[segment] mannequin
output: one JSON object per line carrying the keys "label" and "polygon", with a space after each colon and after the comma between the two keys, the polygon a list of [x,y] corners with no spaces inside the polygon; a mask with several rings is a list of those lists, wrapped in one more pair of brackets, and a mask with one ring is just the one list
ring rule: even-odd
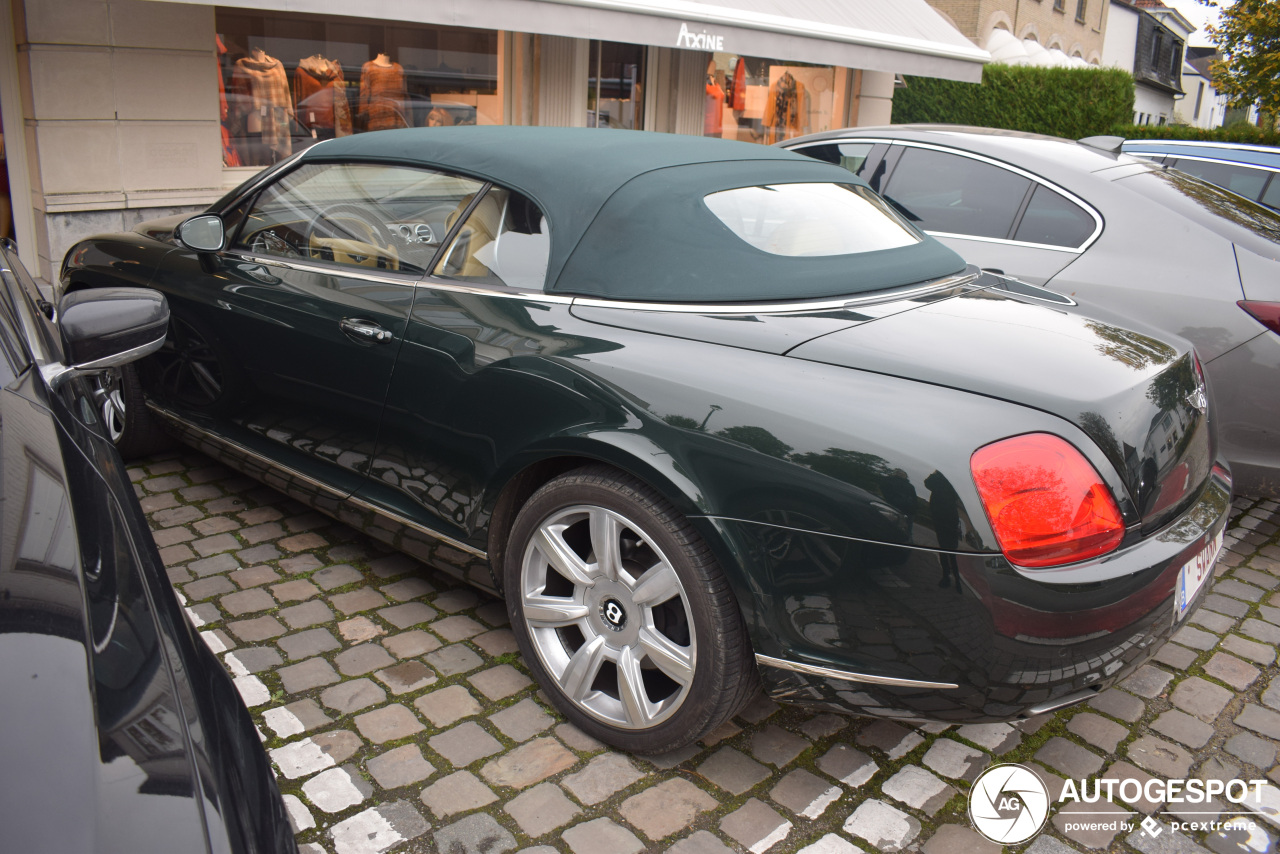
{"label": "mannequin", "polygon": [[265,150],[263,160],[267,163],[275,162],[291,154],[291,120],[295,115],[287,76],[281,62],[267,55],[261,47],[251,47],[250,55],[236,61],[232,84],[248,97],[241,101],[250,109],[244,119],[248,134],[260,134]]}
{"label": "mannequin", "polygon": [[352,131],[351,116],[341,64],[336,60],[330,60],[318,54],[299,60],[293,83],[293,93],[298,117],[303,126],[309,129],[314,138],[322,139],[350,135]]}
{"label": "mannequin", "polygon": [[225,88],[223,69],[223,59],[228,51],[222,41],[221,37],[215,34],[215,46],[218,57],[218,84],[219,96],[221,137],[223,149],[223,161],[225,166],[232,167],[238,167],[243,165],[239,153],[232,143],[229,125],[230,113]]}
{"label": "mannequin", "polygon": [[12,209],[8,174],[3,134],[0,132],[0,237],[12,237]]}
{"label": "mannequin", "polygon": [[403,104],[405,97],[404,71],[401,65],[393,60],[384,52],[379,52],[375,58],[362,66],[359,102],[359,113],[366,131],[406,127],[407,123],[403,116]]}
{"label": "mannequin", "polygon": [[807,124],[808,110],[808,96],[803,84],[795,79],[790,71],[784,71],[777,81],[770,87],[766,102],[763,123],[766,131],[765,142],[769,144],[797,136],[804,132],[803,127]]}
{"label": "mannequin", "polygon": [[726,93],[720,81],[724,75],[718,71],[714,58],[708,64],[706,79],[706,98],[704,114],[704,136],[718,137],[722,135],[722,122],[723,108],[726,98]]}

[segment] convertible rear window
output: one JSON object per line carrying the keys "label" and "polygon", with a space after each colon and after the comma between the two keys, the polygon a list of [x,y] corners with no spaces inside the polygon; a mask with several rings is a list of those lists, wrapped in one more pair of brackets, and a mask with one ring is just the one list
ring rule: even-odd
{"label": "convertible rear window", "polygon": [[878,197],[864,188],[853,185],[832,183],[791,183],[737,188],[709,194],[704,199],[706,206],[735,235],[757,249],[774,255],[812,257],[857,254],[912,245],[922,240],[921,235]]}

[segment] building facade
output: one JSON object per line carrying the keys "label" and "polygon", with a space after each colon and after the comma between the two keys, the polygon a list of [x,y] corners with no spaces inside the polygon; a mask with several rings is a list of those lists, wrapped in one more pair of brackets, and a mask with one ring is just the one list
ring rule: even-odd
{"label": "building facade", "polygon": [[754,1],[683,7],[621,0],[382,0],[366,4],[335,4],[327,0],[233,0],[225,5],[164,0],[0,0],[0,99],[14,228],[23,261],[47,281],[54,279],[65,248],[90,233],[128,228],[145,219],[202,209],[255,172],[325,138],[398,127],[463,124],[519,124],[623,128],[714,136],[764,143],[836,127],[889,122],[895,73],[977,81],[986,57],[922,0],[824,2],[820,0]]}
{"label": "building facade", "polygon": [[1109,0],[1113,10],[1104,48],[1103,64],[1132,72],[1135,83],[1134,123],[1141,125],[1163,125],[1174,120],[1175,111],[1183,114],[1182,102],[1184,97],[1182,78],[1187,38],[1197,28],[1175,11],[1165,7],[1156,0],[1144,0],[1140,3],[1131,4],[1122,0]]}
{"label": "building facade", "polygon": [[966,36],[979,46],[987,47],[994,32],[1001,31],[1012,34],[1017,40],[1035,42],[1047,51],[1059,51],[1068,58],[1078,58],[1087,64],[1100,65],[1109,9],[1108,0],[929,0],[930,5],[942,13]]}
{"label": "building facade", "polygon": [[1175,120],[1202,128],[1215,128],[1223,125],[1227,107],[1227,96],[1218,93],[1213,83],[1210,65],[1219,55],[1216,49],[1208,47],[1187,47],[1183,70],[1182,85],[1186,95],[1175,112]]}

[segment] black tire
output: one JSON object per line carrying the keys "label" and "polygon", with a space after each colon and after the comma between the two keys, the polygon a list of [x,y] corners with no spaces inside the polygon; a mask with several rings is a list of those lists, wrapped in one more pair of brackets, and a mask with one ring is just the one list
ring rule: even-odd
{"label": "black tire", "polygon": [[[604,466],[588,466],[562,475],[542,486],[521,509],[514,522],[504,560],[504,587],[511,624],[524,661],[558,709],[577,727],[598,740],[630,752],[648,754],[669,752],[705,736],[742,708],[758,687],[758,677],[740,608],[721,568],[691,523],[653,489],[628,475]],[[547,555],[566,545],[575,551],[579,571],[597,568],[597,576],[574,584]],[[597,530],[611,532],[598,535],[617,546],[616,573],[601,572],[594,543]],[[671,657],[664,649],[680,651],[684,658]]]}
{"label": "black tire", "polygon": [[170,447],[171,441],[156,418],[147,410],[137,370],[133,364],[127,364],[92,378],[96,400],[105,433],[126,461],[154,454]]}

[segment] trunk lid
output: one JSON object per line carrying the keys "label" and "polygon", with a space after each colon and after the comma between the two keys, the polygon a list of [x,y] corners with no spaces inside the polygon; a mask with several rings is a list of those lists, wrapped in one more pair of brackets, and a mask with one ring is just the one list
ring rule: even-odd
{"label": "trunk lid", "polygon": [[[1214,454],[1205,409],[1208,403],[1190,345],[1181,339],[1163,339],[1036,303],[990,288],[967,293],[813,339],[789,351],[790,357],[866,370],[960,389],[1047,411],[1073,423],[1092,438],[1116,468],[1129,492],[1144,532],[1162,526],[1185,507],[1209,476]],[[938,413],[939,430],[945,429],[946,413]]]}

